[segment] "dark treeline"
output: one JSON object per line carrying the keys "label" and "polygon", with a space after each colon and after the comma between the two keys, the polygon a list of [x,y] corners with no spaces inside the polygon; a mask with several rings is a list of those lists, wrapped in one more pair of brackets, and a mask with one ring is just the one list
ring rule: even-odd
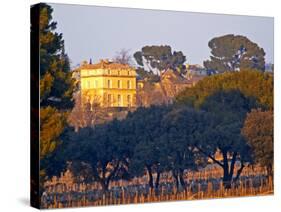
{"label": "dark treeline", "polygon": [[[54,152],[48,155],[41,165],[45,170],[48,176],[58,175],[69,167],[77,179],[83,178],[85,182],[99,182],[104,191],[108,190],[110,181],[118,179],[129,179],[136,176],[142,176],[147,173],[149,177],[149,185],[152,190],[158,190],[161,173],[166,172],[171,172],[178,187],[186,188],[184,177],[184,172],[198,169],[207,165],[208,159],[223,169],[222,179],[225,188],[231,188],[239,178],[245,166],[270,157],[258,154],[259,160],[256,159],[258,150],[252,145],[247,136],[241,133],[241,130],[248,131],[249,126],[243,126],[247,116],[254,108],[263,111],[272,111],[272,105],[263,102],[264,98],[272,95],[272,89],[264,89],[250,95],[252,86],[242,87],[238,84],[230,89],[209,89],[210,93],[203,98],[197,94],[199,90],[203,90],[202,85],[208,86],[208,80],[212,80],[214,86],[228,82],[224,77],[232,78],[249,76],[253,77],[252,82],[256,82],[258,78],[264,84],[272,84],[272,76],[257,71],[243,71],[220,76],[212,76],[202,80],[206,82],[187,90],[180,94],[177,101],[172,105],[158,106],[153,106],[149,108],[138,108],[134,113],[129,113],[125,120],[114,120],[106,124],[99,125],[94,128],[84,128],[75,133],[71,128],[67,128],[61,137],[62,143]],[[223,160],[218,160],[215,156],[217,152],[221,153]],[[266,129],[262,132],[268,137],[273,136]],[[250,134],[260,136],[259,132],[254,132]],[[272,161],[264,165],[272,167]],[[241,168],[234,169],[239,163]],[[267,149],[271,145],[264,145]],[[267,154],[274,154],[270,150]],[[188,91],[192,91],[193,97]]]}

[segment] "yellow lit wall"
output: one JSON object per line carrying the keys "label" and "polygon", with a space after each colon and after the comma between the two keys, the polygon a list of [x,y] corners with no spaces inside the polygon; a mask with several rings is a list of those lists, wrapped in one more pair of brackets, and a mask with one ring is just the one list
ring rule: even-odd
{"label": "yellow lit wall", "polygon": [[[97,65],[89,65],[85,67],[81,67],[80,72],[81,93],[88,101],[92,103],[97,101],[104,107],[136,107],[136,74],[135,70],[131,68],[124,65],[114,64],[116,65],[110,64],[111,67],[104,67],[96,68]],[[121,67],[125,66],[125,68]]]}

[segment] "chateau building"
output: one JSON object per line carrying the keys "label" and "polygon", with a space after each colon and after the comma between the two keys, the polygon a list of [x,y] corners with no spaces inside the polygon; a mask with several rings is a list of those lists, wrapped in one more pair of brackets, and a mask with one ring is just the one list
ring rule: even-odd
{"label": "chateau building", "polygon": [[102,60],[96,64],[83,64],[80,68],[80,81],[81,91],[82,97],[91,104],[96,103],[103,107],[119,107],[123,108],[132,107],[136,107],[136,71],[128,65],[122,64],[117,63],[106,60]]}
{"label": "chateau building", "polygon": [[172,103],[176,95],[177,95],[186,88],[190,88],[196,85],[197,82],[205,77],[202,75],[194,75],[191,73],[185,74],[187,75],[182,75],[176,71],[169,69],[161,71],[160,80],[152,83],[146,80],[148,79],[138,80],[137,85],[137,94],[138,92],[137,99],[138,105],[141,106],[147,107],[151,105],[168,104]]}

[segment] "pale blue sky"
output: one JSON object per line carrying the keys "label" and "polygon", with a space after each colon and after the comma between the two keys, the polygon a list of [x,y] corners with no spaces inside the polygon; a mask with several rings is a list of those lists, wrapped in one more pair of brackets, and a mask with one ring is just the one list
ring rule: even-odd
{"label": "pale blue sky", "polygon": [[132,54],[146,45],[170,45],[172,50],[181,51],[186,55],[188,63],[195,64],[203,64],[203,61],[209,58],[210,54],[210,50],[208,47],[208,41],[214,37],[229,34],[237,34],[246,36],[265,50],[266,54],[266,62],[274,63],[274,23],[273,18],[267,17],[223,15],[200,13],[166,11],[104,7],[72,5],[60,4],[50,4],[54,9],[53,18],[57,23],[57,31],[63,33],[63,37],[65,41],[66,51],[70,58],[73,66],[92,57],[93,63],[105,58],[113,58],[120,49],[130,49],[130,53]]}

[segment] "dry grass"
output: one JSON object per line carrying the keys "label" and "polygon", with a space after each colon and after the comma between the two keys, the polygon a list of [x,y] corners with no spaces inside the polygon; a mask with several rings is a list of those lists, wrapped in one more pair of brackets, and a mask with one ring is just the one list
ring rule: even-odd
{"label": "dry grass", "polygon": [[[271,178],[266,178],[266,169],[259,167],[253,169],[249,167],[245,169],[238,184],[230,189],[224,189],[221,179],[222,174],[221,170],[213,167],[207,171],[206,169],[196,172],[189,172],[185,177],[188,186],[185,190],[181,189],[179,192],[174,185],[172,177],[167,174],[161,177],[162,185],[158,194],[145,187],[147,181],[146,176],[128,181],[121,180],[112,182],[110,185],[110,189],[106,195],[101,190],[99,184],[95,183],[89,184],[87,185],[83,183],[79,184],[75,183],[71,180],[71,173],[66,173],[59,178],[49,181],[46,185],[48,188],[46,194],[53,198],[48,202],[42,196],[42,206],[45,208],[53,208],[74,207],[89,206],[110,205],[121,204],[140,203],[164,201],[189,200],[216,198],[231,197],[252,196],[273,194],[273,182]],[[167,189],[167,184],[163,185],[165,183],[171,184],[170,189]],[[140,188],[145,188],[147,192],[142,192]],[[129,190],[126,188],[134,188],[135,190]],[[113,188],[119,188],[118,192]]]}

